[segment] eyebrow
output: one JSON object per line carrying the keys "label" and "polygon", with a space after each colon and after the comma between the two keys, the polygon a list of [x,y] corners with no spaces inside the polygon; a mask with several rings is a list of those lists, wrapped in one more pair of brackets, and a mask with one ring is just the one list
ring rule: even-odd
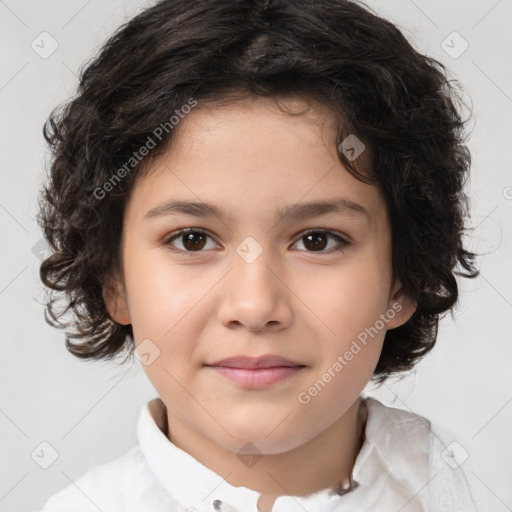
{"label": "eyebrow", "polygon": [[[356,217],[362,217],[370,220],[371,216],[367,209],[360,204],[344,198],[336,198],[332,200],[322,200],[306,203],[300,203],[276,209],[275,220],[276,224],[286,217],[302,220],[332,213]],[[184,215],[196,217],[214,217],[219,219],[232,218],[221,208],[212,204],[201,202],[194,202],[173,200],[169,200],[151,209],[145,214],[144,219],[152,219],[160,217],[176,215]]]}

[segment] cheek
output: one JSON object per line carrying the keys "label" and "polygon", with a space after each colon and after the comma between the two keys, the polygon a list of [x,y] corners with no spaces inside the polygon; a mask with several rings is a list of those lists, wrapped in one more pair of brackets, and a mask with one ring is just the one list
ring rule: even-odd
{"label": "cheek", "polygon": [[161,340],[165,344],[172,344],[174,340],[187,324],[190,327],[189,315],[196,315],[195,311],[203,296],[208,288],[198,272],[192,272],[192,267],[171,266],[159,250],[153,259],[148,255],[137,257],[126,263],[126,282],[129,299],[129,308],[134,332],[140,337],[154,337]]}
{"label": "cheek", "polygon": [[333,339],[337,339],[343,345],[355,338],[362,332],[374,326],[380,315],[386,311],[388,286],[385,269],[382,275],[379,265],[364,264],[363,260],[360,264],[350,266],[330,276],[329,284],[322,293],[315,294],[312,299],[319,314],[329,328],[327,332]]}
{"label": "cheek", "polygon": [[[337,404],[336,410],[340,412],[357,397],[371,377],[379,359],[386,330],[386,324],[382,322],[381,315],[387,311],[387,284],[386,269],[381,267],[372,259],[361,258],[358,263],[339,271],[329,280],[330,284],[324,293],[315,295],[315,307],[321,312],[320,317],[328,328],[322,328],[325,334],[319,337],[321,360],[317,374],[311,380],[312,385],[317,378],[318,388],[322,390],[312,401],[318,409],[328,408],[330,404]],[[333,410],[333,418],[337,413]]]}
{"label": "cheek", "polygon": [[[191,280],[176,272],[163,271],[163,267],[155,266],[141,266],[133,265],[127,285],[128,294],[130,298],[130,313],[137,351],[145,373],[161,396],[173,401],[177,407],[186,407],[190,397],[183,390],[180,384],[188,386],[192,367],[198,362],[195,352],[203,321],[207,315],[201,298],[204,294],[204,288],[200,288]],[[153,272],[147,272],[144,268],[152,268]],[[148,357],[143,353],[149,353],[150,362]]]}

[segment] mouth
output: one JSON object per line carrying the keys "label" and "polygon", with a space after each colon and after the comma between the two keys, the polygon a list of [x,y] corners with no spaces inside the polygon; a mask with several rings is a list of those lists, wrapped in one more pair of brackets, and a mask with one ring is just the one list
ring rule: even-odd
{"label": "mouth", "polygon": [[289,378],[298,374],[306,365],[278,356],[272,355],[260,356],[262,357],[237,356],[213,362],[205,365],[215,371],[222,376],[236,383],[245,388],[259,388],[266,387]]}

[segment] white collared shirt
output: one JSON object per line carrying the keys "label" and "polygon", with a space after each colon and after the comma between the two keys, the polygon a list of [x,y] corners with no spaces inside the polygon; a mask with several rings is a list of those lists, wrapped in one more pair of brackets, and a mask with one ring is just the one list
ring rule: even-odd
{"label": "white collared shirt", "polygon": [[[351,491],[341,495],[326,489],[304,497],[281,496],[276,499],[271,512],[376,512],[477,512],[461,465],[464,455],[457,444],[445,445],[431,429],[430,422],[417,414],[389,407],[372,398],[366,398],[367,417],[364,442],[355,462],[352,474],[355,485]],[[75,482],[48,499],[43,508],[42,512],[178,512],[258,512],[257,503],[260,493],[245,487],[235,487],[170,441],[164,432],[166,415],[164,403],[159,397],[143,405],[138,422],[138,445],[119,458],[91,469]]]}

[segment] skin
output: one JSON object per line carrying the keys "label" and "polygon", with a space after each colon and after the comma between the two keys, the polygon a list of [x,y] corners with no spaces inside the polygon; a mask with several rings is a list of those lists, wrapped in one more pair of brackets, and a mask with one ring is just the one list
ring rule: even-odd
{"label": "skin", "polygon": [[[144,369],[167,408],[168,436],[172,442],[236,486],[245,486],[260,492],[259,511],[270,510],[277,496],[284,494],[302,496],[336,485],[349,475],[360,446],[364,418],[358,401],[377,364],[386,330],[406,323],[417,306],[403,295],[399,282],[393,282],[391,263],[391,231],[384,199],[379,189],[355,179],[338,160],[332,120],[320,106],[289,98],[288,105],[304,112],[295,118],[280,111],[270,99],[248,98],[216,109],[199,105],[181,121],[171,147],[151,164],[150,172],[136,183],[125,210],[121,247],[123,260],[121,272],[104,288],[104,298],[114,321],[132,325],[136,345],[149,338],[161,354]],[[246,389],[203,365],[240,354],[255,356],[274,353],[307,366],[287,379],[262,389]],[[371,326],[395,303],[402,307],[353,359],[307,404],[299,403],[298,394],[308,389],[349,347],[363,330]],[[276,224],[275,211],[287,205],[343,197],[367,209],[369,217],[345,213],[332,213],[305,219],[286,217]],[[199,217],[178,214],[145,219],[146,212],[169,199],[212,203],[226,210],[231,218]],[[264,252],[251,264],[238,255],[237,248],[248,235],[254,238]],[[196,235],[200,248],[194,250],[182,235],[169,242],[172,234],[183,228],[202,228],[209,236]],[[319,251],[304,236],[304,230],[330,230],[350,243],[344,245],[330,235],[321,237]],[[237,456],[249,442],[260,459],[249,468]]]}

